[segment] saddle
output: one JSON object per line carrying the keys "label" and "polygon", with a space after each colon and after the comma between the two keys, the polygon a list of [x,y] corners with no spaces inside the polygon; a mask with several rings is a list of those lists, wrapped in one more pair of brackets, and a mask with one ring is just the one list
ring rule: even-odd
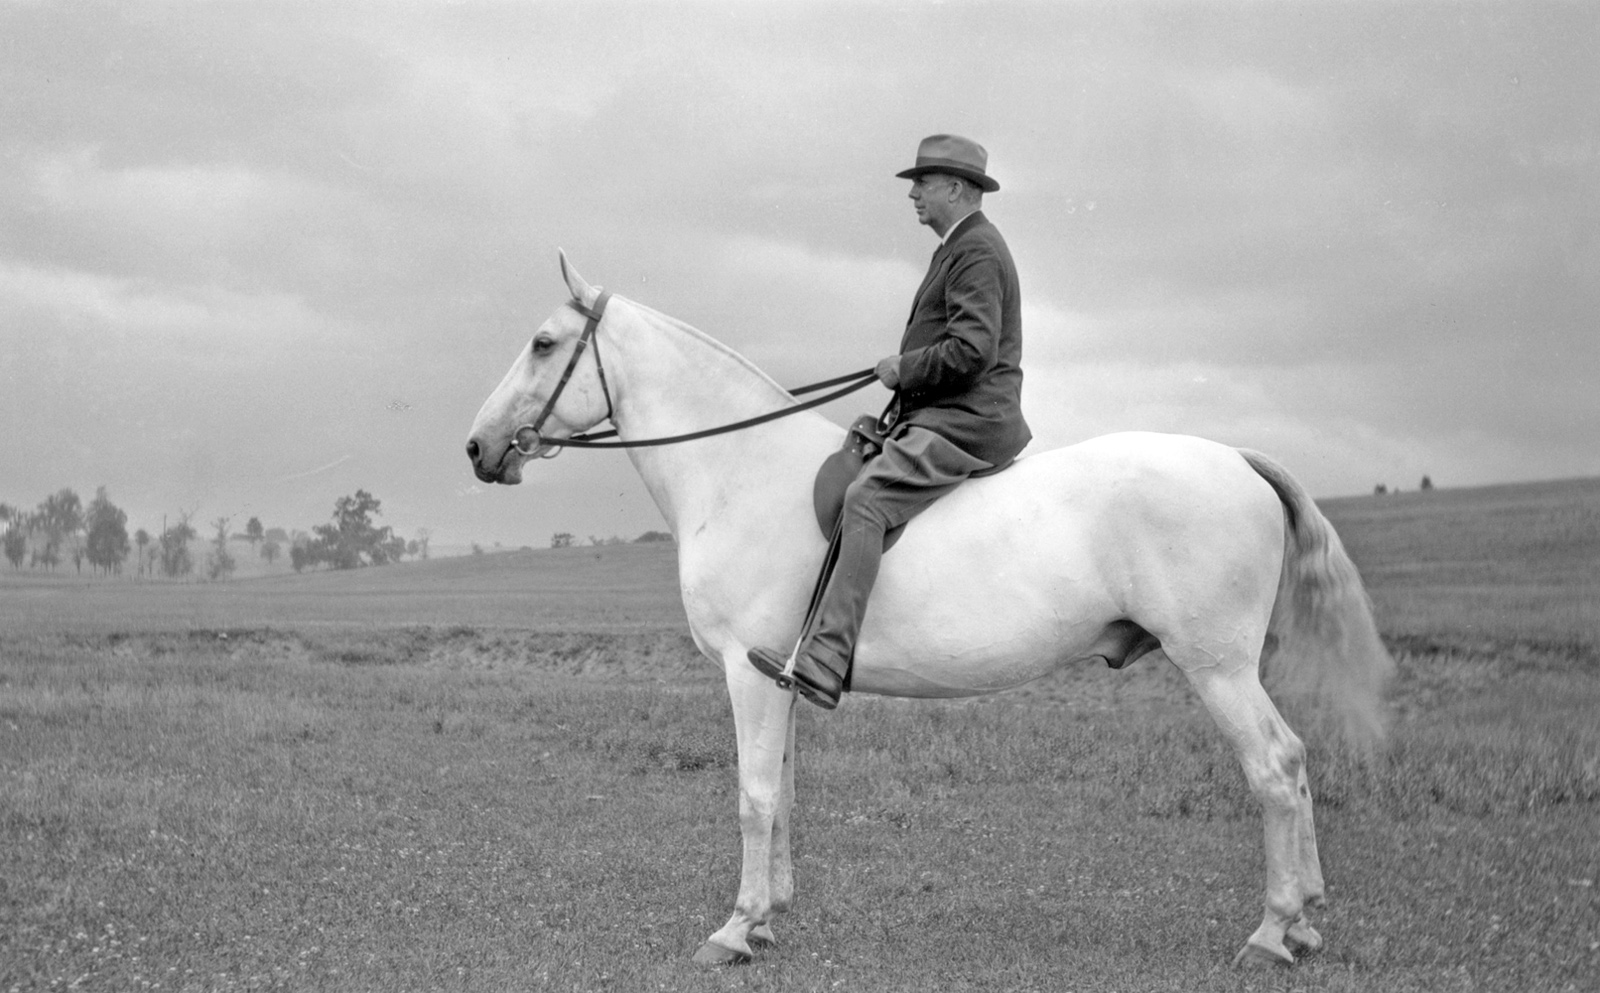
{"label": "saddle", "polygon": [[[844,445],[824,460],[815,477],[813,489],[813,501],[817,522],[824,537],[831,538],[842,514],[846,490],[857,477],[863,465],[882,451],[887,434],[881,418],[868,414],[857,418],[847,431]],[[888,550],[898,539],[905,526],[901,525],[886,531],[884,538],[884,551]]]}
{"label": "saddle", "polygon": [[[813,487],[813,504],[818,525],[824,537],[832,539],[842,513],[846,490],[857,477],[866,462],[881,452],[892,426],[893,406],[883,416],[861,415],[849,426],[843,446],[823,461],[815,477]],[[888,530],[884,537],[884,552],[888,551],[898,540],[904,528],[904,523]],[[1012,460],[973,474],[972,479],[993,475],[1012,465]]]}

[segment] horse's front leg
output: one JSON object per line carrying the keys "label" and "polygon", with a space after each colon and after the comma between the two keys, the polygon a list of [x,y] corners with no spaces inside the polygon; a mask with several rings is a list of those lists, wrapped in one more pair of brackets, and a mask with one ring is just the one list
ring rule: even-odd
{"label": "horse's front leg", "polygon": [[722,928],[710,936],[694,956],[696,962],[709,965],[736,964],[748,961],[753,954],[749,943],[770,943],[774,940],[769,921],[773,913],[787,910],[794,892],[790,848],[790,821],[793,798],[793,693],[781,690],[747,664],[742,648],[733,659],[724,662],[736,726],[740,788],[739,805],[743,850],[740,887],[733,914]]}

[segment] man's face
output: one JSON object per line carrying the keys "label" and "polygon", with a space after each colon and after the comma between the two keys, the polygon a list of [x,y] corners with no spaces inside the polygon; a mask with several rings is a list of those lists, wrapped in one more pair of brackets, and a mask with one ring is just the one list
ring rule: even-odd
{"label": "man's face", "polygon": [[929,226],[942,233],[953,220],[954,208],[953,196],[957,182],[952,176],[936,173],[927,173],[912,179],[909,195],[915,206],[919,223]]}

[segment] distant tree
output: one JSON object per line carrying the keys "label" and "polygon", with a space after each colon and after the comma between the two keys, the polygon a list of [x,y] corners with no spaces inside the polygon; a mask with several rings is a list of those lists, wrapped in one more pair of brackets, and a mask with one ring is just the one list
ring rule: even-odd
{"label": "distant tree", "polygon": [[416,530],[415,538],[416,549],[410,552],[414,556],[425,560],[429,558],[429,547],[431,540],[431,529],[423,527]]}
{"label": "distant tree", "polygon": [[194,511],[180,512],[178,523],[164,528],[158,540],[157,552],[161,573],[170,578],[188,575],[193,571],[194,564],[189,548],[189,542],[196,537],[196,531],[190,523]]}
{"label": "distant tree", "polygon": [[668,532],[652,530],[643,533],[634,541],[637,543],[654,543],[671,542],[674,540],[672,535]]}
{"label": "distant tree", "polygon": [[1421,480],[1420,487],[1421,491],[1429,491],[1433,489],[1433,483],[1429,475],[1424,475]]}
{"label": "distant tree", "polygon": [[305,540],[297,540],[290,545],[290,563],[296,574],[304,570],[307,566],[314,565],[317,561],[310,543]]}
{"label": "distant tree", "polygon": [[134,541],[138,548],[138,569],[141,576],[144,572],[145,566],[145,550],[151,541],[151,536],[145,529],[141,528],[136,531],[134,537]]}
{"label": "distant tree", "polygon": [[259,550],[260,557],[270,564],[273,563],[280,553],[281,547],[279,542],[270,538],[264,540]]}
{"label": "distant tree", "polygon": [[406,554],[417,557],[420,551],[420,546],[417,540],[413,539],[406,543]]}
{"label": "distant tree", "polygon": [[97,488],[96,496],[89,505],[86,515],[87,524],[86,555],[94,568],[104,569],[108,574],[114,570],[119,572],[131,548],[126,528],[127,514],[110,501],[104,486]]}
{"label": "distant tree", "polygon": [[212,522],[215,529],[215,534],[212,540],[212,550],[207,557],[207,570],[208,578],[214,581],[227,578],[235,570],[236,562],[227,550],[229,517],[219,517]]}
{"label": "distant tree", "polygon": [[264,529],[258,517],[251,517],[247,522],[244,534],[246,539],[254,549],[257,544],[263,540],[264,536]]}
{"label": "distant tree", "polygon": [[564,548],[572,546],[575,539],[573,534],[566,532],[562,532],[553,534],[550,545],[551,548]]}
{"label": "distant tree", "polygon": [[44,532],[53,561],[62,541],[75,535],[83,528],[84,518],[81,501],[77,494],[69,488],[63,488],[40,504],[33,516],[34,523]]}
{"label": "distant tree", "polygon": [[1383,483],[1377,483],[1374,489],[1374,495],[1380,496],[1388,494],[1388,487]]}
{"label": "distant tree", "polygon": [[336,569],[351,569],[366,565],[381,565],[397,559],[404,551],[404,541],[395,537],[389,526],[377,527],[371,518],[381,514],[381,501],[365,490],[358,490],[354,495],[341,497],[336,501],[332,523],[317,526],[314,530],[317,539],[311,545],[314,557]]}
{"label": "distant tree", "polygon": [[[23,525],[26,515],[18,508],[0,501],[0,524],[6,525],[0,537],[0,547],[15,569],[19,569],[27,548],[27,538]],[[14,543],[17,551],[13,554]]]}
{"label": "distant tree", "polygon": [[9,560],[14,569],[19,569],[28,549],[26,535],[22,527],[16,523],[12,523],[3,534],[3,549],[5,557]]}
{"label": "distant tree", "polygon": [[471,544],[471,554],[475,556],[480,556],[485,554],[483,547],[478,543],[475,542]]}

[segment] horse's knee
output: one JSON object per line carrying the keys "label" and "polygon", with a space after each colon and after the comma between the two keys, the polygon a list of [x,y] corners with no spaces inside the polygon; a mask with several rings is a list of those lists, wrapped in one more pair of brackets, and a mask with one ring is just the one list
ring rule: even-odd
{"label": "horse's knee", "polygon": [[740,792],[740,799],[741,811],[747,810],[757,815],[770,815],[776,812],[779,805],[780,796],[778,790],[742,788]]}
{"label": "horse's knee", "polygon": [[777,817],[781,806],[781,793],[776,790],[741,787],[739,794],[739,807],[741,820],[746,826],[763,825],[770,826]]}

